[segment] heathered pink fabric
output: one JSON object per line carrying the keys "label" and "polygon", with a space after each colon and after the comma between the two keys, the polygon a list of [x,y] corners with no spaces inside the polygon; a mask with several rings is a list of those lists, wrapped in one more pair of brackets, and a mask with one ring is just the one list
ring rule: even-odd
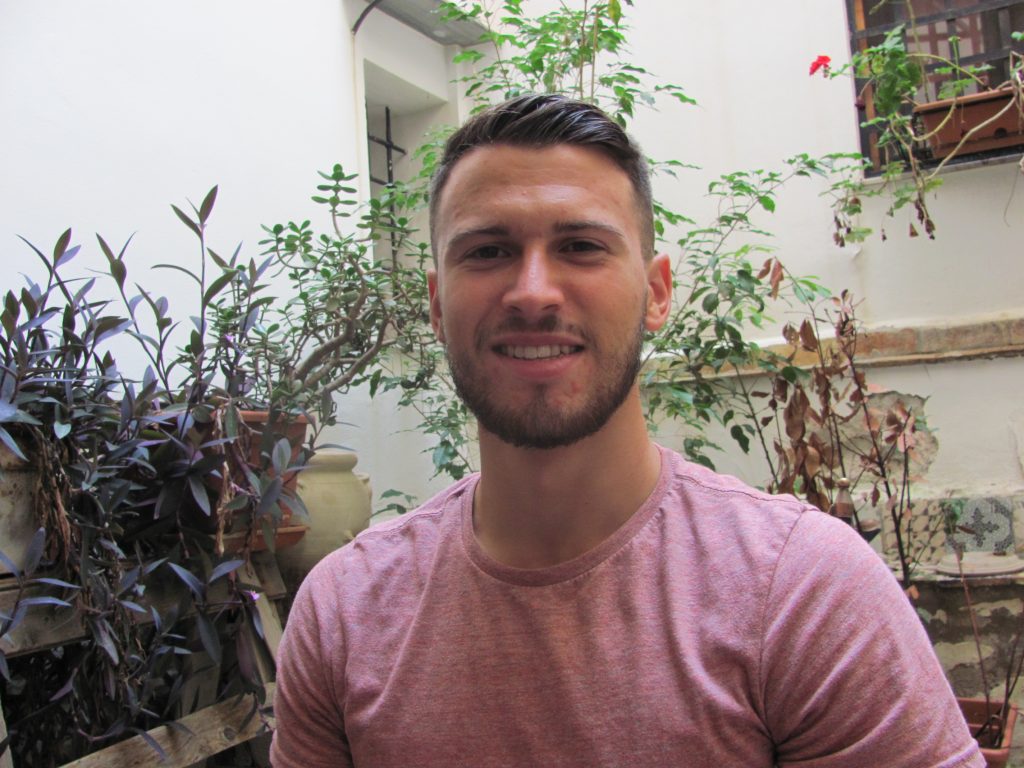
{"label": "heathered pink fabric", "polygon": [[467,478],[404,518],[376,526],[321,562],[306,579],[295,602],[280,650],[272,761],[277,768],[335,766],[386,767],[630,766],[874,768],[984,766],[919,622],[889,570],[848,526],[789,497],[769,497],[662,450],[662,478],[646,504],[614,536],[575,560],[541,571],[500,566],[481,550],[473,535],[471,500],[476,477]]}

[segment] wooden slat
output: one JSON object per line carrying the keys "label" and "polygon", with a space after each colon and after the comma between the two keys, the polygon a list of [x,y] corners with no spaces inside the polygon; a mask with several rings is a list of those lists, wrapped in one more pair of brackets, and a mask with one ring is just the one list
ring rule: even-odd
{"label": "wooden slat", "polygon": [[[147,732],[164,750],[168,758],[166,762],[162,762],[150,744],[140,735],[66,764],[61,768],[130,768],[159,765],[163,768],[184,768],[268,731],[274,726],[272,716],[262,718],[257,714],[249,718],[255,700],[251,695],[235,698],[198,711],[177,721],[191,730],[191,734],[162,725]],[[272,701],[275,685],[269,682],[266,686],[266,700],[268,704]]]}
{"label": "wooden slat", "polygon": [[[13,768],[13,762],[10,748],[6,748],[0,756],[0,768]],[[0,740],[6,738],[8,734],[4,717],[3,718],[2,706],[0,706]]]}

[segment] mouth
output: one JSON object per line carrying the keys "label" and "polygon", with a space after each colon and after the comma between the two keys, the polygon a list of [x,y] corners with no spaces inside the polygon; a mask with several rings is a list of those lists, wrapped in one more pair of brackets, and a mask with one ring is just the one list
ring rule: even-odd
{"label": "mouth", "polygon": [[495,350],[498,354],[515,359],[528,360],[559,358],[581,352],[584,347],[577,345],[566,345],[498,345]]}

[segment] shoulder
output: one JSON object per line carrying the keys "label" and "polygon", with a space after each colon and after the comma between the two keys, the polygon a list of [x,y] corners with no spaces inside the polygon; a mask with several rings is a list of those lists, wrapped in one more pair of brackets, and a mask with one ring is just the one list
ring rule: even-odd
{"label": "shoulder", "polygon": [[756,560],[763,565],[766,558],[772,560],[782,555],[783,551],[802,544],[807,538],[815,539],[821,535],[829,539],[838,538],[842,548],[852,539],[860,538],[847,524],[788,494],[775,495],[756,489],[736,478],[688,461],[677,453],[663,449],[666,455],[667,479],[661,502],[667,520],[720,551],[737,549],[736,555],[748,561]]}
{"label": "shoulder", "polygon": [[353,541],[325,557],[308,574],[302,586],[313,601],[324,600],[335,606],[335,598],[340,594],[352,596],[364,589],[372,588],[379,593],[379,585],[386,583],[409,585],[425,578],[440,546],[458,536],[460,528],[461,508],[468,494],[470,498],[478,476],[473,475],[459,481],[433,497],[410,513],[373,525],[359,534]]}
{"label": "shoulder", "polygon": [[687,499],[713,504],[715,509],[734,514],[770,515],[776,518],[791,520],[814,508],[788,494],[775,495],[756,489],[735,477],[721,473],[687,460],[677,453],[663,449],[669,456],[672,486],[678,493],[685,494]]}

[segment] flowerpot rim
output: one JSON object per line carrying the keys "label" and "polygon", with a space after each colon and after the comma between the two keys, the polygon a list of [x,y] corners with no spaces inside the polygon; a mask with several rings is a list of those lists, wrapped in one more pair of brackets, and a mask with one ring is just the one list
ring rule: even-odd
{"label": "flowerpot rim", "polygon": [[983,102],[1014,97],[1016,93],[1015,89],[1011,87],[995,89],[939,100],[927,102],[914,106],[913,113],[919,114],[945,110],[955,105],[965,105],[977,102]]}
{"label": "flowerpot rim", "polygon": [[[1005,760],[1004,756],[1008,754],[1011,745],[1014,728],[1019,712],[1018,704],[1010,703],[1003,731],[1001,744],[997,747],[978,747],[987,759],[994,758]],[[984,707],[986,702],[984,698],[972,697],[957,697],[958,704],[968,703]],[[999,703],[993,700],[994,705]]]}
{"label": "flowerpot rim", "polygon": [[[267,422],[270,413],[269,409],[239,409],[239,413],[243,420],[249,422]],[[293,423],[308,425],[309,421],[308,417],[302,413],[287,413]],[[286,411],[279,414],[279,421],[281,415],[285,415]]]}

